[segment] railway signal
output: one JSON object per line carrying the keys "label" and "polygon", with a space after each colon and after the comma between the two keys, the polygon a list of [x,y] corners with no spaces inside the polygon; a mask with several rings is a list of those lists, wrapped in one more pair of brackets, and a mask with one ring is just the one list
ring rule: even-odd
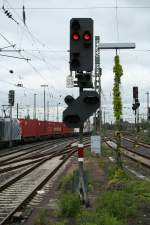
{"label": "railway signal", "polygon": [[92,88],[93,86],[92,80],[92,76],[90,72],[89,73],[85,73],[81,72],[79,74],[78,72],[75,76],[77,79],[77,81],[74,81],[75,87],[88,88]]}
{"label": "railway signal", "polygon": [[80,96],[76,99],[70,96],[66,96],[65,101],[68,105],[67,109],[63,111],[63,121],[66,125],[67,126],[71,128],[80,128],[89,117],[98,109],[99,105],[99,96],[97,92],[95,91],[83,91]]}
{"label": "railway signal", "polygon": [[148,120],[150,120],[150,107],[148,107]]}
{"label": "railway signal", "polygon": [[133,97],[134,99],[138,99],[138,88],[139,87],[135,86],[133,88]]}
{"label": "railway signal", "polygon": [[132,109],[134,111],[136,110],[140,107],[140,103],[138,99],[137,98],[137,102],[136,100],[134,104],[133,102]]}
{"label": "railway signal", "polygon": [[9,93],[8,97],[8,101],[11,106],[14,106],[15,95],[15,91],[14,90],[10,90]]}
{"label": "railway signal", "polygon": [[72,18],[70,21],[70,71],[82,72],[85,71],[91,72],[93,69],[93,20],[90,18]]}
{"label": "railway signal", "polygon": [[134,111],[138,109],[140,105],[140,103],[138,97],[138,88],[139,87],[135,86],[133,88],[133,96],[134,102],[132,106],[132,110],[134,110]]}
{"label": "railway signal", "polygon": [[[83,140],[83,126],[85,121],[96,111],[99,106],[99,94],[95,91],[83,91],[84,88],[93,88],[92,81],[93,59],[93,20],[90,18],[72,18],[70,21],[70,71],[72,76],[73,72],[74,72],[77,79],[74,83],[74,87],[79,87],[79,97],[76,99],[70,96],[68,96],[64,99],[68,106],[66,110],[64,110],[63,115],[63,120],[66,125],[71,128],[80,128],[80,138],[79,142],[82,146]],[[87,190],[83,174],[84,174],[83,169],[83,163],[81,160],[79,163],[79,185],[80,195],[84,201],[87,206],[89,205],[88,195],[86,190]]]}
{"label": "railway signal", "polygon": [[138,87],[134,86],[136,87],[133,87],[133,101],[134,101],[132,105],[132,110],[134,111],[135,119],[135,127],[138,133],[140,129],[139,124],[139,111],[140,103],[138,97]]}

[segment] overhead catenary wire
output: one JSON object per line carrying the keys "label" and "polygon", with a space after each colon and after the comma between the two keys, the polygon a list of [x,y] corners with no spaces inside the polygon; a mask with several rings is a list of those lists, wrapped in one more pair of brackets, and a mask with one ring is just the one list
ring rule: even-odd
{"label": "overhead catenary wire", "polygon": [[34,36],[27,25],[26,23],[25,25],[22,19],[22,17],[20,17],[20,15],[15,11],[15,7],[14,9],[9,2],[10,1],[5,0],[5,1],[10,7],[8,8],[11,8],[14,12],[20,21],[23,25],[21,26],[21,24],[18,24],[19,27],[20,25],[25,31],[26,29],[26,32],[40,44],[44,47],[45,47],[45,44],[40,41],[36,36]]}
{"label": "overhead catenary wire", "polygon": [[[43,44],[41,45],[45,47],[45,44]],[[11,9],[15,9],[17,8],[13,8]],[[28,8],[29,7],[25,8],[28,9]],[[43,78],[45,79],[44,76]],[[116,8],[115,6],[114,8]],[[118,8],[120,8],[119,6]],[[7,0],[7,2],[8,2],[8,1]],[[109,6],[109,8],[110,8],[110,7]],[[111,8],[112,8],[112,7],[111,6]],[[20,7],[20,9],[21,9],[21,8]],[[38,53],[38,50],[37,51]],[[40,51],[41,51],[41,50],[40,49]]]}
{"label": "overhead catenary wire", "polygon": [[[41,60],[46,63],[46,61],[37,48],[38,53],[40,53],[41,56]],[[38,72],[39,75],[39,71],[32,65],[32,63],[28,63],[32,67],[33,70],[33,67],[34,67],[34,71]],[[29,32],[34,43],[36,44],[32,34],[31,34],[30,30]],[[6,38],[3,35],[3,37],[5,39],[5,41],[7,41],[7,43],[12,43]],[[40,76],[45,80],[46,80],[43,76],[42,77],[40,72]],[[17,86],[15,84],[11,84],[11,85]],[[22,54],[19,51],[20,55],[22,56]],[[14,57],[14,58],[19,58],[19,57]],[[15,48],[15,45],[14,45],[14,48]],[[11,57],[11,56],[8,56],[8,57]],[[56,96],[55,94],[54,96]],[[4,55],[1,55],[4,56]],[[44,45],[44,46],[46,46]],[[13,57],[13,56],[12,57]],[[23,57],[22,57],[23,58]],[[49,83],[49,82],[48,82]],[[9,83],[10,84],[10,83]],[[56,90],[56,89],[55,89]]]}
{"label": "overhead catenary wire", "polygon": [[[62,70],[58,67],[54,65],[51,64],[53,63],[51,63],[48,64],[45,58],[37,46],[37,45],[36,41],[37,42],[44,47],[47,45],[43,43],[38,39],[38,38],[34,36],[27,25],[28,24],[24,24],[22,20],[22,19],[19,14],[15,12],[15,9],[14,11],[23,24],[23,29],[25,29],[30,36],[32,40],[34,45],[35,45],[36,49],[39,54],[41,58],[41,61],[43,61],[49,71],[51,72],[51,70],[49,66],[49,64],[51,65],[50,66],[57,70],[61,70],[60,71]],[[11,6],[10,3],[6,0],[4,1],[7,2],[8,6],[9,4],[11,8]],[[19,23],[18,26],[21,26]]]}
{"label": "overhead catenary wire", "polygon": [[[6,83],[17,88],[18,86],[16,84],[9,81],[4,80],[0,79],[1,82]],[[33,92],[38,91],[36,89],[32,89],[25,86],[19,88],[22,88],[26,90]]]}
{"label": "overhead catenary wire", "polygon": [[[16,84],[9,81],[4,80],[0,79],[1,82],[6,83],[17,88],[18,86]],[[38,91],[36,89],[25,87],[27,86],[22,86],[24,87],[20,87],[23,88],[25,90],[33,92]],[[8,70],[10,69],[9,67]],[[6,67],[6,69],[7,69],[7,68]]]}
{"label": "overhead catenary wire", "polygon": [[4,49],[6,49],[14,46],[15,48],[15,45],[10,45],[8,46],[7,46],[0,48],[0,51]]}
{"label": "overhead catenary wire", "polygon": [[[40,48],[40,52],[44,51],[43,52],[47,50],[43,50],[41,49]],[[38,52],[39,50],[35,49],[35,52]],[[44,75],[42,79],[44,79],[45,81]],[[113,8],[116,9],[116,7]],[[119,7],[118,7],[119,9],[121,8]],[[51,51],[49,50],[48,50],[46,51]],[[31,64],[33,64],[32,62]],[[39,58],[40,60],[40,57]],[[42,61],[42,60],[41,59],[41,61]],[[55,98],[55,95],[54,96]]]}
{"label": "overhead catenary wire", "polygon": [[[30,65],[30,66],[36,73],[40,75],[40,77],[48,83],[50,82],[46,79],[45,80],[45,76],[44,78],[43,75],[37,70],[35,66],[33,66],[31,62],[29,63],[29,61],[25,61],[29,64],[28,65]],[[14,46],[4,35],[0,33],[0,35],[4,40],[15,48],[15,44]],[[22,58],[22,55],[19,51],[19,53]],[[56,90],[53,86],[49,85],[55,89],[53,90]],[[59,92],[58,89],[57,91]]]}
{"label": "overhead catenary wire", "polygon": [[119,24],[118,11],[118,0],[116,0],[116,24],[117,38],[118,43],[119,41]]}
{"label": "overhead catenary wire", "polygon": [[9,58],[22,59],[27,61],[32,60],[27,58],[14,56],[4,54],[0,54],[0,56],[8,57]]}
{"label": "overhead catenary wire", "polygon": [[[50,50],[51,52],[52,53],[53,53],[53,51],[51,51],[51,50],[48,46],[37,38],[30,30],[27,24],[24,24],[26,25],[22,27],[30,36],[34,44],[36,45],[35,41],[39,43],[41,46],[46,48]],[[36,49],[39,54],[41,55],[41,59],[45,64],[47,66],[48,70],[50,70],[49,65],[49,64],[54,68],[57,70],[61,70],[61,69],[53,65],[51,64],[53,63],[47,63],[46,59],[45,59],[41,53],[41,50],[38,48]],[[14,10],[14,14],[15,12],[16,14],[22,23],[23,23],[22,19],[19,14],[15,11],[15,8],[13,8],[10,4],[8,0],[5,0],[10,7],[8,8],[12,8],[10,9]],[[64,60],[68,62],[67,58],[66,60],[65,58]],[[57,52],[55,51],[54,51],[55,54]],[[17,26],[21,26],[20,24]]]}
{"label": "overhead catenary wire", "polygon": [[25,48],[22,50],[28,51],[37,52],[38,51],[52,53],[52,54],[55,53],[61,53],[59,54],[63,53],[67,53],[67,54],[69,53],[65,50],[51,49],[45,49],[47,50],[43,49],[38,49],[40,50],[34,49],[25,49]]}
{"label": "overhead catenary wire", "polygon": [[[29,64],[29,60],[27,60],[27,62],[30,66],[30,68],[31,66],[33,70],[41,76],[39,77],[43,77],[41,78],[47,81],[46,82],[50,83],[49,82],[49,81],[44,78],[42,74],[30,63]],[[15,49],[15,45],[13,45],[4,35],[0,33],[0,36],[9,44],[13,46],[14,46]],[[22,55],[19,51],[19,53],[22,58]]]}
{"label": "overhead catenary wire", "polygon": [[3,10],[3,12],[8,18],[12,20],[17,24],[19,24],[18,21],[15,20],[12,15],[11,12],[6,9],[5,10],[4,4],[1,9],[2,12]]}
{"label": "overhead catenary wire", "polygon": [[[12,44],[1,32],[0,35],[10,46],[11,46],[20,54],[21,54],[19,49],[19,52],[16,48],[16,44]],[[20,58],[18,57],[6,55],[2,55],[0,56],[5,56],[14,58],[23,59],[28,61],[30,59],[23,57],[23,56],[22,54]]]}
{"label": "overhead catenary wire", "polygon": [[11,45],[14,49],[16,45],[11,43],[1,32],[0,35],[9,45]]}
{"label": "overhead catenary wire", "polygon": [[[46,44],[42,42],[34,35],[32,33],[27,25],[28,24],[23,24],[22,28],[27,31],[27,32],[30,36],[34,44],[36,45],[35,41],[39,43],[42,47],[46,47],[48,50],[49,48],[50,47],[46,46]],[[57,70],[61,70],[60,68],[53,65],[51,64],[53,63],[47,63],[46,59],[44,57],[41,53],[41,50],[36,46],[37,49],[36,49],[39,54],[40,54],[41,58],[41,59],[45,64],[47,66],[48,70],[50,70],[49,65],[50,64],[53,68]],[[23,23],[22,19],[18,13],[16,13],[16,12],[7,0],[5,0],[10,7],[10,8],[14,10],[14,14],[15,12],[16,14],[22,23]],[[19,23],[18,26],[21,26]],[[63,59],[66,61],[68,60]],[[52,51],[51,52],[52,54]]]}
{"label": "overhead catenary wire", "polygon": [[[90,6],[88,7],[26,7],[26,10],[88,10],[103,9],[116,9],[116,6]],[[119,9],[149,9],[150,7],[148,4],[147,6],[145,5],[143,6],[118,6]],[[19,7],[9,7],[8,9],[20,10],[23,8]]]}
{"label": "overhead catenary wire", "polygon": [[[53,85],[50,84],[49,80],[46,79],[43,75],[31,62],[27,62],[33,70],[34,71],[48,84],[48,90],[51,90],[49,89],[50,87],[54,89],[52,90],[55,90],[56,93],[61,93],[60,91],[56,89]],[[49,92],[51,95],[50,91]],[[59,95],[60,94],[58,94],[58,95]]]}

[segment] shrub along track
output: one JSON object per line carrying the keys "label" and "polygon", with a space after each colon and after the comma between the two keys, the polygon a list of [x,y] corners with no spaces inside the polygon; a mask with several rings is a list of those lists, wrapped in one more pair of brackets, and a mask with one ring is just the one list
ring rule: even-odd
{"label": "shrub along track", "polygon": [[[77,150],[76,146],[72,147],[67,144],[64,148],[61,144],[61,148],[58,152],[58,147],[54,147],[57,149],[50,155],[44,157],[46,158],[41,159],[41,161],[37,163],[30,168],[26,170],[21,174],[20,174],[14,178],[10,181],[6,182],[0,189],[0,225],[3,225],[10,221],[10,220],[14,214],[16,212],[28,203],[33,197],[40,188],[44,186],[47,182],[62,166]],[[87,141],[84,142],[87,143]]]}

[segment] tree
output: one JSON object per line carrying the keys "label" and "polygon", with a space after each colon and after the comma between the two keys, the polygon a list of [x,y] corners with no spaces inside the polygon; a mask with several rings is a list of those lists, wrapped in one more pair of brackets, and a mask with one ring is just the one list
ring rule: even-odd
{"label": "tree", "polygon": [[122,168],[121,152],[120,148],[121,142],[121,129],[120,122],[122,114],[122,102],[120,88],[121,81],[121,77],[123,74],[122,66],[120,64],[120,60],[118,55],[116,55],[114,59],[114,64],[115,64],[113,68],[113,72],[115,73],[114,81],[113,92],[113,108],[115,120],[116,128],[116,138],[117,142],[116,155],[116,162],[118,167],[121,168]]}

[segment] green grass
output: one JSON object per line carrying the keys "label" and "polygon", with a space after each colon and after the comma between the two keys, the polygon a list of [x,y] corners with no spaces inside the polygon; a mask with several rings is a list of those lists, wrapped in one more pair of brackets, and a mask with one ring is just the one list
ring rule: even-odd
{"label": "green grass", "polygon": [[112,152],[109,147],[105,144],[102,144],[102,146],[101,153],[103,157],[107,157],[112,156]]}
{"label": "green grass", "polygon": [[99,162],[99,167],[102,169],[106,168],[105,167],[105,159],[102,157],[100,157]]}
{"label": "green grass", "polygon": [[49,218],[48,220],[49,214],[47,210],[42,210],[39,214],[38,216],[33,223],[35,225],[50,225]]}
{"label": "green grass", "polygon": [[138,198],[135,196],[131,194],[121,190],[122,191],[115,190],[117,191],[112,191],[104,192],[98,200],[97,207],[97,211],[99,212],[103,209],[105,209],[107,213],[120,220],[124,219],[124,220],[128,218],[130,216],[132,216],[136,214],[136,210],[138,206]]}
{"label": "green grass", "polygon": [[95,207],[96,205],[96,209],[95,211],[91,211],[83,210],[82,211],[78,217],[78,223],[76,224],[83,225],[127,225],[127,220],[129,217],[133,217],[137,215],[136,214],[138,206],[138,198],[131,193],[131,194],[126,192],[126,191],[121,190],[121,191],[116,190],[114,191],[107,191],[101,194],[98,198]]}
{"label": "green grass", "polygon": [[73,173],[66,175],[61,179],[59,187],[61,190],[61,191],[65,193],[66,191],[70,191],[68,192],[72,191],[73,180],[74,178],[74,173]]}
{"label": "green grass", "polygon": [[54,222],[49,225],[66,225],[67,224],[66,221],[61,221],[63,222],[55,222],[54,224]]}
{"label": "green grass", "polygon": [[[79,171],[78,169],[76,170],[71,174],[67,175],[63,177],[60,183],[59,188],[60,189],[62,193],[71,192],[73,193],[77,191],[78,187],[79,177]],[[85,180],[87,185],[88,191],[92,191],[93,189],[93,180],[88,171],[85,171]]]}
{"label": "green grass", "polygon": [[108,213],[102,209],[101,208],[101,212],[97,212],[91,211],[93,212],[86,210],[82,210],[80,214],[78,215],[77,222],[78,225],[126,225],[122,223],[123,222],[119,220]]}
{"label": "green grass", "polygon": [[125,191],[133,194],[138,197],[138,199],[142,201],[143,200],[147,202],[149,205],[150,203],[150,182],[137,180],[133,179],[131,179],[130,182],[126,182],[125,187]]}
{"label": "green grass", "polygon": [[123,169],[118,168],[116,165],[110,165],[108,169],[108,176],[109,180],[113,180],[120,181],[122,180],[123,181],[129,178],[128,177],[128,176]]}
{"label": "green grass", "polygon": [[[76,171],[72,174],[63,178],[62,186],[63,191],[63,195],[60,201],[60,208],[61,216],[67,220],[67,222],[61,222],[52,225],[66,225],[70,224],[70,218],[74,218],[74,223],[76,219],[76,225],[128,225],[129,218],[135,220],[136,225],[136,219],[135,219],[139,212],[140,204],[144,202],[148,207],[148,204],[150,208],[150,183],[146,181],[142,181],[132,177],[126,174],[124,170],[120,169],[113,164],[109,164],[108,173],[108,181],[105,187],[103,192],[100,192],[97,196],[97,200],[94,204],[94,209],[89,208],[88,210],[83,208],[80,204],[80,200],[78,194],[71,192],[72,181],[76,180],[79,171]],[[94,186],[93,181],[88,172],[86,172],[86,181],[89,187],[93,190]],[[105,157],[100,157],[99,162],[100,166],[105,168],[106,164]],[[107,156],[107,147],[103,149],[103,154]],[[40,223],[35,225],[41,225]]]}
{"label": "green grass", "polygon": [[60,202],[60,212],[63,217],[74,217],[79,213],[81,205],[80,207],[80,200],[78,195],[74,193],[66,193],[68,194],[64,194],[61,199]]}
{"label": "green grass", "polygon": [[85,159],[89,159],[89,158],[91,155],[91,149],[87,148],[86,148],[84,152],[84,157]]}
{"label": "green grass", "polygon": [[124,170],[118,169],[115,165],[111,165],[109,169],[108,182],[103,193],[101,193],[97,200],[95,204],[95,208],[96,208],[95,212],[93,211],[82,210],[82,212],[78,217],[78,223],[76,224],[83,225],[127,225],[130,218],[135,218],[138,214],[139,206],[144,202],[149,209],[150,205],[150,183],[146,181],[137,180],[136,178],[132,178],[126,174]]}

